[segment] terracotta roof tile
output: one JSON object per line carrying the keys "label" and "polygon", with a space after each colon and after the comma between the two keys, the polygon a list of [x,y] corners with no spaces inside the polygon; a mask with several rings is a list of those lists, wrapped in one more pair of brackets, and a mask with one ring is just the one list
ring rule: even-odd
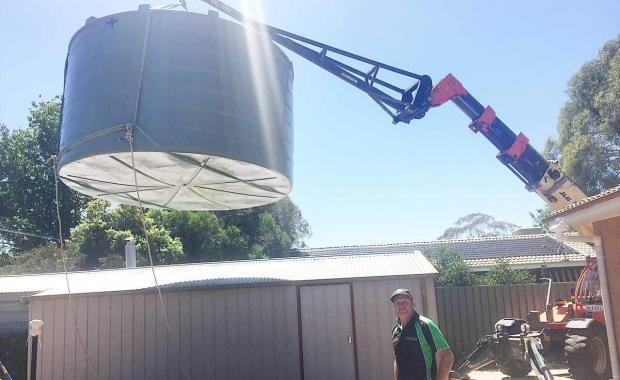
{"label": "terracotta roof tile", "polygon": [[597,200],[611,195],[616,193],[620,193],[620,184],[618,186],[605,190],[600,193],[583,199],[575,203],[553,213],[544,219],[549,220],[555,218],[557,215],[562,214],[568,211],[587,204]]}
{"label": "terracotta roof tile", "polygon": [[463,254],[465,260],[474,262],[478,260],[492,262],[499,258],[509,258],[512,263],[530,263],[534,261],[545,262],[547,257],[569,257],[569,261],[580,261],[589,255],[594,257],[595,253],[592,247],[585,243],[562,243],[550,235],[544,234],[528,235],[442,240],[389,244],[359,245],[332,247],[308,248],[293,249],[287,253],[291,256],[318,256],[351,255],[405,253],[419,250],[427,255],[431,255],[441,246],[447,246],[455,248]]}

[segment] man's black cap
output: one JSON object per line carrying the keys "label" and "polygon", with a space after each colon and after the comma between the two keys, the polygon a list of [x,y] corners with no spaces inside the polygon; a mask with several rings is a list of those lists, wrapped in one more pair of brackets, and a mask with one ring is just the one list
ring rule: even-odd
{"label": "man's black cap", "polygon": [[413,300],[413,296],[410,290],[408,289],[400,288],[402,289],[398,289],[393,292],[390,298],[390,301],[394,302],[393,301],[394,298],[399,295],[403,295]]}

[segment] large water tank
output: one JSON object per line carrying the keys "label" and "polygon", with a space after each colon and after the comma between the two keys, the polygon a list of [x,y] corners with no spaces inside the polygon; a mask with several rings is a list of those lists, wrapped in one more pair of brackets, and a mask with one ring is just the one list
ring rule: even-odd
{"label": "large water tank", "polygon": [[[245,208],[274,202],[286,196],[291,191],[293,138],[292,115],[292,65],[284,53],[267,37],[220,18],[214,11],[207,15],[180,11],[155,10],[143,5],[136,11],[116,14],[101,18],[90,18],[71,40],[67,58],[58,167],[60,176],[67,185],[78,191],[118,203],[137,204],[134,174],[138,177],[139,194],[144,206],[192,210],[215,210]],[[129,136],[133,138],[133,165],[130,151]]]}

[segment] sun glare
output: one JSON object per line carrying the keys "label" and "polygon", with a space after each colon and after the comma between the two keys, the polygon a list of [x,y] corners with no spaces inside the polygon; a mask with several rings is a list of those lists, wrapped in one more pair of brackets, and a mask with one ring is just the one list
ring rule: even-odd
{"label": "sun glare", "polygon": [[[286,113],[286,107],[276,107],[271,103],[277,99],[287,99],[279,94],[284,89],[278,82],[278,74],[276,66],[273,59],[277,49],[269,38],[257,35],[257,31],[247,28],[245,30],[245,46],[247,50],[248,65],[250,69],[252,77],[252,88],[258,109],[260,132],[263,140],[266,144],[268,149],[268,157],[271,163],[275,163],[277,155],[275,154],[273,137],[273,131],[270,131],[283,115],[275,114],[274,110],[281,108]],[[250,15],[257,15],[253,18],[261,20],[264,19],[262,1],[246,1],[241,2],[242,13]]]}

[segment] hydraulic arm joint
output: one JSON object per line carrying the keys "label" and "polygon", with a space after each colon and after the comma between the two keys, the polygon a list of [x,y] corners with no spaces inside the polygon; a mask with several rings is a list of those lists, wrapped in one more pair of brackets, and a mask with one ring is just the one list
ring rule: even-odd
{"label": "hydraulic arm joint", "polygon": [[476,100],[452,74],[448,74],[433,88],[431,98],[431,105],[435,107],[439,106],[450,100],[472,120],[468,127],[475,133],[479,132],[485,136],[499,151],[497,158],[512,171],[528,186],[532,186],[538,183],[544,175],[549,165],[546,159],[530,146],[528,138],[523,134],[515,135],[496,115],[495,111],[490,107],[484,107]]}

